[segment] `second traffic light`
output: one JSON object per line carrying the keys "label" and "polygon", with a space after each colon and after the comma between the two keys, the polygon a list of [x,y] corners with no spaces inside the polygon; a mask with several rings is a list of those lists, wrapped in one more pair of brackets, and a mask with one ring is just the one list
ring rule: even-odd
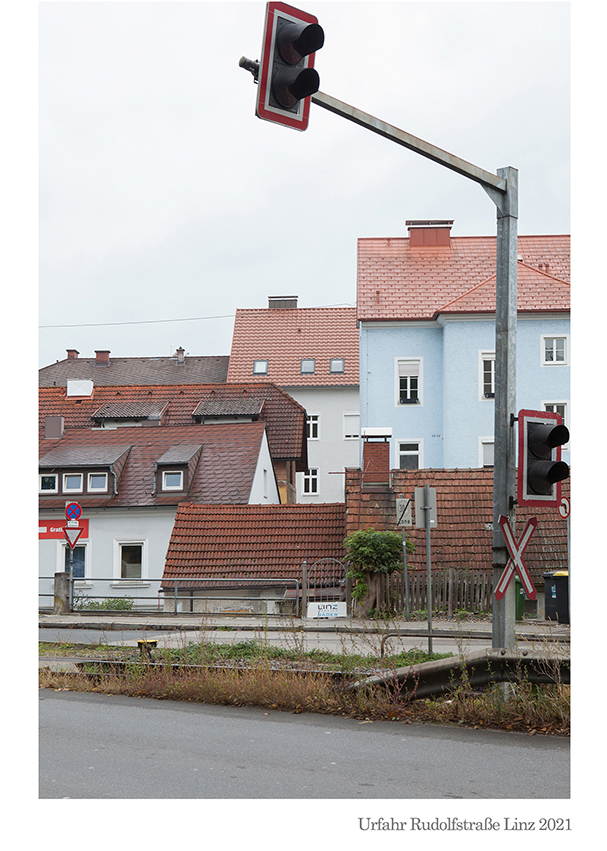
{"label": "second traffic light", "polygon": [[310,96],[319,90],[319,76],[314,67],[315,52],[324,45],[324,31],[314,16],[280,2],[269,2],[267,6],[262,52],[259,74],[256,113],[260,118],[301,130],[307,129],[310,105]]}
{"label": "second traffic light", "polygon": [[551,504],[557,505],[560,501],[560,482],[569,477],[569,466],[561,460],[561,447],[569,441],[569,431],[562,423],[562,418],[556,413],[524,410],[518,413],[519,432],[518,485],[517,501],[519,505],[530,505],[537,506]]}

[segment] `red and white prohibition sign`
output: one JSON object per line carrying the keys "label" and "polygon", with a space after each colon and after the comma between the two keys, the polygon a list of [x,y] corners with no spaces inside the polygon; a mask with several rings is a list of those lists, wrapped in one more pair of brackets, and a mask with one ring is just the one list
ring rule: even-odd
{"label": "red and white prohibition sign", "polygon": [[528,522],[518,542],[515,539],[514,534],[508,522],[508,518],[502,515],[498,520],[503,533],[507,548],[511,556],[496,587],[495,595],[498,600],[503,598],[510,581],[515,571],[518,573],[526,593],[530,600],[535,600],[537,593],[523,560],[522,555],[537,525],[537,518],[533,517]]}

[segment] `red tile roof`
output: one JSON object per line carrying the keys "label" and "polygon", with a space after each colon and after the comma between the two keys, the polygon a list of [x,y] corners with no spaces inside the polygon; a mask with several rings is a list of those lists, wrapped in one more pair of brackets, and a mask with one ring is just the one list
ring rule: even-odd
{"label": "red tile roof", "polygon": [[[228,382],[271,381],[282,386],[303,386],[344,385],[359,386],[359,339],[356,321],[356,308],[277,308],[237,310],[228,373]],[[267,375],[253,376],[254,360],[265,360],[269,361]],[[315,359],[315,374],[301,374],[301,359]],[[330,373],[331,358],[344,358],[344,373]]]}
{"label": "red tile roof", "polygon": [[39,389],[39,428],[43,434],[45,417],[63,415],[66,429],[95,427],[100,419],[162,414],[162,427],[194,425],[202,414],[199,406],[209,406],[208,416],[217,416],[222,412],[227,416],[245,413],[243,405],[248,405],[251,398],[258,407],[263,402],[261,409],[257,411],[260,420],[266,423],[270,451],[274,460],[298,460],[298,469],[307,470],[307,446],[304,408],[278,386],[267,381],[263,383],[208,385],[156,385],[94,386],[92,396],[76,399],[66,396],[66,387],[45,387]]}
{"label": "red tile roof", "polygon": [[[246,504],[249,498],[265,428],[262,422],[257,423],[204,425],[153,428],[127,427],[111,430],[68,429],[62,438],[51,440],[41,438],[41,467],[57,470],[68,468],[76,462],[80,468],[87,460],[108,466],[116,455],[122,455],[130,447],[118,486],[118,493],[105,496],[77,496],[82,507],[123,507],[175,505],[184,500],[189,502]],[[159,494],[155,487],[155,468],[162,457],[179,458],[185,464],[202,444],[202,450],[189,490],[186,494]],[[41,510],[65,507],[65,496],[40,496],[39,505]]]}
{"label": "red tile roof", "polygon": [[304,560],[310,566],[320,559],[331,558],[342,560],[345,554],[343,546],[345,535],[345,508],[344,504],[248,505],[204,505],[182,504],[178,510],[167,553],[163,580],[174,578],[281,578],[300,579]]}
{"label": "red tile roof", "polygon": [[[492,302],[490,281],[495,278],[496,258],[496,237],[450,237],[450,247],[411,247],[409,238],[366,238],[358,240],[357,301],[357,319],[362,320],[426,320],[434,318],[447,306],[466,296],[458,310],[465,304],[465,312],[490,310]],[[550,236],[518,236],[518,253],[522,260],[518,265],[520,285],[519,310],[567,310],[570,276],[570,237],[565,235]]]}
{"label": "red tile roof", "polygon": [[[432,564],[434,568],[458,567],[476,570],[491,569],[492,565],[493,469],[424,469],[413,471],[392,470],[392,491],[360,491],[360,471],[351,469],[346,474],[347,535],[359,528],[391,529],[401,531],[396,524],[395,498],[399,497],[412,498],[415,488],[426,484],[437,489],[437,527],[431,531]],[[555,507],[520,507],[516,508],[516,536],[520,536],[528,519],[533,516],[538,518],[538,525],[525,552],[524,558],[535,583],[542,582],[542,572],[567,569],[567,522],[560,517]],[[416,544],[416,553],[408,557],[410,569],[426,569],[425,529],[406,528],[406,536]],[[563,496],[569,496],[569,480],[563,483]]]}

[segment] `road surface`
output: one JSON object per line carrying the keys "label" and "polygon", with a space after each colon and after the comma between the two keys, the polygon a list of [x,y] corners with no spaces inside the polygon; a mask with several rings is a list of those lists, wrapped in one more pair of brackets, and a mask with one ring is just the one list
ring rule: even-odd
{"label": "road surface", "polygon": [[42,689],[40,695],[40,799],[184,799],[314,799],[448,799],[569,798],[569,740],[503,732],[384,722],[369,722],[309,714],[293,714],[254,708],[239,708]]}

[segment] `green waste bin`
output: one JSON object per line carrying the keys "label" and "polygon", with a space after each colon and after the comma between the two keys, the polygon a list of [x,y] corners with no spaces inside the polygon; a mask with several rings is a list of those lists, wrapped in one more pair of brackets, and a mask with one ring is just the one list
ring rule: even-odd
{"label": "green waste bin", "polygon": [[549,573],[544,573],[543,577],[545,581],[545,619],[557,621],[564,624],[570,624],[569,607],[569,590],[568,571],[562,570]]}

